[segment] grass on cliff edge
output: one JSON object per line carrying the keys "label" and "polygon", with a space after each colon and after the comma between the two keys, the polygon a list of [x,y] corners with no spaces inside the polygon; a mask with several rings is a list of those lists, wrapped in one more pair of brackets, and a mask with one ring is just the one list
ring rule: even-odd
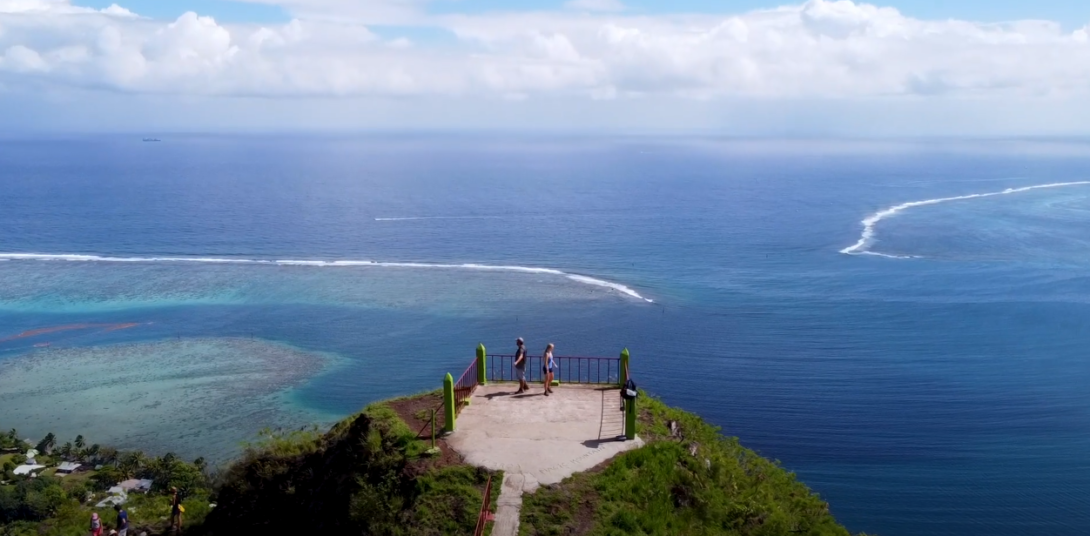
{"label": "grass on cliff edge", "polygon": [[[719,535],[764,536],[797,534],[816,536],[849,536],[849,532],[834,520],[825,502],[780,466],[741,446],[736,438],[728,438],[695,415],[668,406],[643,393],[639,400],[640,436],[648,443],[645,447],[622,454],[592,471],[575,475],[554,486],[548,486],[523,497],[520,536],[588,535],[593,536],[676,536]],[[671,420],[679,422],[682,438],[671,437],[667,424]],[[689,450],[695,443],[697,452],[694,457]]]}

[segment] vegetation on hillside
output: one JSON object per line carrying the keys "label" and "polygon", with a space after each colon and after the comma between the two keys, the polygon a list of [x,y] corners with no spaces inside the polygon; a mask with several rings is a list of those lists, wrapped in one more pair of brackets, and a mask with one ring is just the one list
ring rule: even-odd
{"label": "vegetation on hillside", "polygon": [[521,536],[584,535],[645,535],[649,536],[724,535],[764,536],[796,534],[819,536],[846,536],[850,533],[830,516],[828,505],[786,470],[740,445],[736,438],[728,438],[695,415],[669,407],[658,400],[645,395],[640,397],[640,435],[649,445],[621,455],[597,470],[572,476],[558,485],[545,487],[523,498]]}
{"label": "vegetation on hillside", "polygon": [[[82,435],[58,447],[56,436],[50,433],[35,445],[41,454],[34,460],[47,467],[34,478],[13,475],[14,468],[26,461],[26,451],[31,445],[19,439],[16,430],[0,435],[0,447],[8,452],[0,457],[3,473],[0,489],[0,536],[41,536],[82,534],[87,532],[91,513],[96,511],[111,527],[115,516],[111,508],[94,508],[95,503],[107,496],[106,491],[120,481],[131,478],[153,479],[153,488],[147,496],[131,494],[126,505],[130,518],[131,526],[154,534],[162,532],[169,514],[169,491],[173,486],[179,488],[186,510],[186,522],[199,524],[208,511],[212,484],[202,459],[189,463],[169,453],[159,457],[150,457],[140,452],[122,452],[95,444],[87,445]],[[89,469],[63,477],[55,476],[56,468],[48,467],[63,461],[79,462]]]}
{"label": "vegetation on hillside", "polygon": [[264,530],[282,533],[366,534],[375,536],[471,534],[475,526],[489,472],[460,464],[445,465],[423,455],[427,446],[387,404],[376,404],[333,427],[328,433],[304,432],[270,437],[262,444],[248,448],[240,461],[227,470],[218,491],[217,506],[200,531],[209,535],[241,534]]}
{"label": "vegetation on hillside", "polygon": [[[85,533],[91,511],[97,511],[110,525],[115,517],[111,511],[90,507],[108,486],[129,477],[155,479],[155,486],[148,496],[131,496],[126,506],[136,533],[165,534],[170,502],[164,491],[175,485],[184,491],[186,534],[212,536],[261,532],[433,536],[471,534],[476,522],[488,471],[464,465],[448,448],[438,457],[427,456],[431,411],[439,398],[436,392],[375,404],[322,434],[315,428],[285,433],[265,431],[257,442],[246,446],[240,460],[212,476],[200,460],[190,464],[168,454],[158,458],[86,444],[82,436],[59,446],[52,433],[38,444],[54,453],[39,461],[80,460],[101,468],[59,479],[46,472],[34,479],[12,477],[10,471],[31,445],[19,441],[15,432],[0,435],[1,460],[10,483],[0,485],[0,536],[56,536]],[[697,417],[643,395],[640,400],[640,435],[649,445],[624,454],[590,472],[580,474],[524,497],[521,528],[522,536],[583,535],[602,536],[775,535],[848,536],[829,513],[828,505],[784,469],[743,447]],[[499,475],[494,473],[493,508],[499,493]]]}

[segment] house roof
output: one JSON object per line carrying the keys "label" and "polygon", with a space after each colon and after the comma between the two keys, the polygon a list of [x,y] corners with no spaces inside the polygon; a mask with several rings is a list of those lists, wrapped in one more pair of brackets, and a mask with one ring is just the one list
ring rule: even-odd
{"label": "house roof", "polygon": [[46,467],[43,465],[20,465],[13,470],[13,474],[18,475],[24,475],[29,474],[40,469],[44,469]]}
{"label": "house roof", "polygon": [[150,490],[154,480],[146,479],[130,479],[119,483],[116,485],[124,490]]}
{"label": "house roof", "polygon": [[58,471],[64,471],[69,472],[74,471],[80,467],[81,467],[81,464],[72,462],[62,462],[58,467]]}

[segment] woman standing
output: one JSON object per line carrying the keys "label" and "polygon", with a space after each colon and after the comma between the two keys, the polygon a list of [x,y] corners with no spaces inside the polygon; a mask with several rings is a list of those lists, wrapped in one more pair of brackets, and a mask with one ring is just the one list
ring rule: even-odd
{"label": "woman standing", "polygon": [[556,363],[553,356],[554,345],[550,342],[547,346],[543,355],[543,371],[545,387],[545,396],[548,396],[552,392],[551,388],[553,380]]}

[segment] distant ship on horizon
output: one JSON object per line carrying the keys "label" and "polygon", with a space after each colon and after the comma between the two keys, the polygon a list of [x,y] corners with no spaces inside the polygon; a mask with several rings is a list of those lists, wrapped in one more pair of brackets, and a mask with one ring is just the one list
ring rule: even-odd
{"label": "distant ship on horizon", "polygon": [[142,142],[160,142],[161,140],[157,138],[143,138]]}

